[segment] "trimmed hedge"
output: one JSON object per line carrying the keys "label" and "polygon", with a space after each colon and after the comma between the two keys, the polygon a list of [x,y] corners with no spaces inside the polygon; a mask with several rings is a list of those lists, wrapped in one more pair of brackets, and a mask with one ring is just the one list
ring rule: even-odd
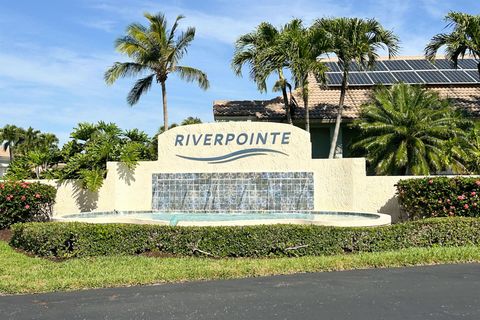
{"label": "trimmed hedge", "polygon": [[401,205],[408,217],[412,219],[434,217],[460,216],[471,217],[480,217],[480,177],[457,177],[453,178],[443,177],[426,178],[400,180],[397,185],[397,193]]}
{"label": "trimmed hedge", "polygon": [[151,252],[168,255],[181,256],[243,257],[268,257],[340,254],[344,253],[388,251],[414,247],[480,245],[480,219],[472,218],[439,218],[414,221],[389,226],[370,228],[350,228],[304,225],[268,225],[237,227],[178,227],[151,225],[119,224],[93,224],[72,222],[28,223],[14,225],[11,245],[40,256],[65,258],[110,255],[133,255]]}
{"label": "trimmed hedge", "polygon": [[0,183],[0,229],[6,228],[13,224],[18,222],[41,221],[48,221],[52,213],[52,207],[55,202],[56,192],[56,188],[48,185],[42,184],[38,182],[32,183],[21,181],[6,181]]}

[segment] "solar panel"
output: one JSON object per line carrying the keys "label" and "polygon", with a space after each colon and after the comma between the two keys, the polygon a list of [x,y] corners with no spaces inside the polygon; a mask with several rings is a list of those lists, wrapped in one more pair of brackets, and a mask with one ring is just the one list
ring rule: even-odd
{"label": "solar panel", "polygon": [[480,77],[478,71],[479,70],[469,70],[465,71],[468,75],[474,79],[475,79],[476,82],[480,82]]}
{"label": "solar panel", "polygon": [[412,70],[412,69],[405,61],[401,60],[385,60],[383,62],[388,69],[391,70],[397,71],[398,70]]}
{"label": "solar panel", "polygon": [[[420,58],[410,60],[386,60],[376,61],[374,65],[370,68],[365,69],[356,62],[351,62],[350,67],[349,85],[356,86],[370,86],[376,84],[380,84],[391,85],[397,82],[402,82],[410,84],[440,84],[444,85],[455,84],[480,83],[480,77],[477,70],[478,59],[458,59],[458,69],[454,69],[454,64],[450,61],[446,59],[439,59],[432,62]],[[327,84],[333,86],[339,86],[342,82],[342,67],[339,62],[330,61],[325,64],[330,68],[331,72],[327,72]]]}
{"label": "solar panel", "polygon": [[361,66],[357,63],[355,62],[351,62],[350,65],[350,71],[361,71],[363,70]]}
{"label": "solar panel", "polygon": [[373,68],[370,70],[375,71],[388,71],[387,67],[384,65],[382,61],[376,61],[374,64]]}
{"label": "solar panel", "polygon": [[476,60],[472,59],[459,59],[458,62],[458,66],[462,68],[463,69],[477,69],[477,64],[478,64]]}
{"label": "solar panel", "polygon": [[420,84],[425,82],[414,72],[412,71],[403,71],[401,72],[396,72],[392,74],[397,78],[398,82],[402,82],[410,84]]}
{"label": "solar panel", "polygon": [[443,70],[442,73],[453,83],[471,83],[475,81],[464,72],[466,71],[458,70]]}
{"label": "solar panel", "polygon": [[431,83],[440,84],[449,83],[449,80],[439,71],[417,71],[417,74],[423,79],[425,83]]}
{"label": "solar panel", "polygon": [[373,85],[373,83],[365,72],[356,72],[358,73],[353,72],[349,74],[348,81],[349,84],[360,85]]}
{"label": "solar panel", "polygon": [[368,74],[373,82],[375,83],[373,84],[393,84],[397,81],[396,80],[390,72],[369,72]]}
{"label": "solar panel", "polygon": [[[380,61],[375,62],[373,66],[371,68],[367,65],[363,66],[360,64],[354,61],[350,62],[350,67],[349,71],[352,72],[360,72],[373,70],[371,71],[388,71],[384,64]],[[327,67],[329,67],[330,71],[333,72],[341,72],[343,67],[341,63],[333,62],[326,62]]]}
{"label": "solar panel", "polygon": [[436,69],[434,65],[428,61],[426,60],[405,60],[406,62],[412,69],[417,70],[434,70]]}
{"label": "solar panel", "polygon": [[451,60],[442,59],[438,59],[433,62],[433,64],[439,69],[455,69],[453,62],[449,61]]}
{"label": "solar panel", "polygon": [[325,62],[325,65],[328,67],[329,71],[335,72],[339,72],[341,71],[337,63],[335,62]]}
{"label": "solar panel", "polygon": [[326,72],[327,83],[330,85],[341,85],[342,81],[342,73],[338,73],[328,72],[327,74]]}

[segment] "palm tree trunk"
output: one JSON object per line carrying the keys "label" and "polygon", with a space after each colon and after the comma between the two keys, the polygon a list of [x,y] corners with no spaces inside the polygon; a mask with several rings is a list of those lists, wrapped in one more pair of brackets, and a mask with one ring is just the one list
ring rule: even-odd
{"label": "palm tree trunk", "polygon": [[168,129],[168,115],[167,102],[167,98],[165,81],[162,81],[161,84],[162,94],[163,108],[164,126],[164,131],[165,133]]}
{"label": "palm tree trunk", "polygon": [[285,108],[287,122],[290,124],[294,124],[293,123],[291,115],[290,105],[287,93],[286,85],[282,85],[282,92]]}
{"label": "palm tree trunk", "polygon": [[305,129],[309,134],[310,132],[310,120],[308,104],[308,89],[305,89],[305,86],[309,86],[307,82],[306,84],[304,84],[303,94],[303,99],[305,111]]}
{"label": "palm tree trunk", "polygon": [[336,120],[335,127],[331,143],[329,154],[329,159],[333,159],[335,156],[337,142],[339,134],[342,117],[343,113],[344,101],[347,89],[348,71],[344,70],[341,89],[340,99],[337,114]]}
{"label": "palm tree trunk", "polygon": [[282,84],[281,86],[283,99],[285,108],[287,122],[290,124],[293,124],[292,117],[291,118],[290,102],[288,98],[286,82],[281,69],[279,71],[278,69],[279,78]]}
{"label": "palm tree trunk", "polygon": [[11,144],[8,146],[9,152],[9,159],[11,163],[13,160],[13,156],[14,158],[13,154],[13,150]]}

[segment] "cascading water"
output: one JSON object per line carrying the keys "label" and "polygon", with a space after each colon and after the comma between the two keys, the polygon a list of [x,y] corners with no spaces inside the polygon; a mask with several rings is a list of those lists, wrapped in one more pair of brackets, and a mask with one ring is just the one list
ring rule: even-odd
{"label": "cascading water", "polygon": [[241,173],[179,173],[153,174],[152,181],[152,209],[160,211],[174,211],[179,209],[190,211],[212,211],[237,212],[257,210],[266,211],[304,211],[313,210],[314,204],[314,188],[313,173],[309,172],[243,172]]}

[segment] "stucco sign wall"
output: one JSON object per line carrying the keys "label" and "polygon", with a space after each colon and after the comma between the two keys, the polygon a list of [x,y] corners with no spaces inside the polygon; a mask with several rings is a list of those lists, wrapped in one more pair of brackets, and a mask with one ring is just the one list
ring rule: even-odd
{"label": "stucco sign wall", "polygon": [[269,161],[294,162],[298,160],[304,161],[311,158],[310,142],[308,133],[301,129],[290,125],[273,123],[237,122],[217,123],[191,125],[174,128],[159,136],[159,161],[164,162],[170,161],[184,165],[203,167],[207,165],[213,166],[221,164],[227,164],[232,167],[247,162],[251,163]]}
{"label": "stucco sign wall", "polygon": [[159,136],[158,141],[159,152],[157,161],[141,161],[133,172],[117,161],[107,163],[108,174],[100,191],[94,195],[80,190],[74,183],[61,186],[58,192],[58,199],[55,209],[56,214],[73,213],[80,211],[136,211],[157,209],[162,210],[236,210],[302,210],[329,211],[367,211],[388,213],[398,215],[400,211],[395,195],[395,183],[401,177],[366,177],[365,158],[333,159],[312,159],[310,137],[306,131],[288,124],[256,122],[224,122],[176,127]]}

